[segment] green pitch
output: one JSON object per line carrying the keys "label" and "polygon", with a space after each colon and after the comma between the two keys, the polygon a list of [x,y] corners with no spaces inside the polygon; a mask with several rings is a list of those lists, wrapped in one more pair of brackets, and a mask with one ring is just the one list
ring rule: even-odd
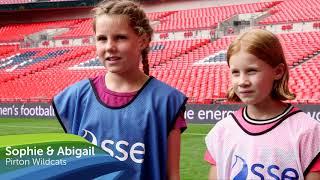
{"label": "green pitch", "polygon": [[[209,165],[203,160],[203,156],[205,151],[204,137],[212,127],[212,125],[189,124],[187,130],[182,134],[181,153],[181,179],[184,180],[195,180],[193,179],[201,180],[207,179],[208,169],[209,171]],[[6,118],[0,118],[0,136],[5,135],[21,134],[38,133],[42,133],[59,132],[64,133],[62,128],[57,120],[49,119],[40,119]]]}

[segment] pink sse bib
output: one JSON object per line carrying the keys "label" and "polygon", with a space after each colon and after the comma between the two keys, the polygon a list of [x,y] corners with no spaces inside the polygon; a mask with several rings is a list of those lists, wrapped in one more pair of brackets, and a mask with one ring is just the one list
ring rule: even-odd
{"label": "pink sse bib", "polygon": [[232,115],[217,123],[213,129],[209,133],[206,138],[207,149],[216,162],[218,179],[284,179],[286,178],[301,179],[310,171],[311,166],[316,159],[320,152],[320,123],[294,107],[289,107],[277,120],[271,119],[261,124],[255,124],[243,113],[244,109],[240,109]]}

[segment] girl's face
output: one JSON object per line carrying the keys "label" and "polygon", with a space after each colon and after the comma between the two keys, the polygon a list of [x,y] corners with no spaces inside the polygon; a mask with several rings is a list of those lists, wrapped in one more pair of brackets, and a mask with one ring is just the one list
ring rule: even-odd
{"label": "girl's face", "polygon": [[101,15],[96,18],[96,32],[95,36],[96,40],[96,50],[100,61],[105,67],[109,72],[121,74],[128,74],[128,72],[133,72],[139,70],[139,64],[141,57],[141,51],[145,48],[147,44],[143,41],[142,37],[137,35],[129,24],[128,16],[120,15]]}
{"label": "girl's face", "polygon": [[232,86],[236,94],[244,104],[253,105],[264,103],[266,103],[271,100],[272,100],[271,96],[274,80],[277,80],[281,78],[283,74],[283,72],[280,66],[274,68],[257,57],[242,50],[230,57],[229,63],[231,74]]}

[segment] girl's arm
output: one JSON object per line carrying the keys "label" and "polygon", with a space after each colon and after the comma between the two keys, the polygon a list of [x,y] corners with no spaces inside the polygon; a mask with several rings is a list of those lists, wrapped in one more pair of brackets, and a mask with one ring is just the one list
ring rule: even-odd
{"label": "girl's arm", "polygon": [[320,180],[320,172],[310,172],[310,174],[309,172],[305,178],[305,180]]}
{"label": "girl's arm", "polygon": [[168,142],[168,150],[167,169],[167,174],[168,180],[180,180],[180,150],[181,136],[180,129],[174,129],[169,133]]}
{"label": "girl's arm", "polygon": [[217,178],[217,171],[216,166],[212,165],[209,171],[209,175],[208,180],[216,180]]}

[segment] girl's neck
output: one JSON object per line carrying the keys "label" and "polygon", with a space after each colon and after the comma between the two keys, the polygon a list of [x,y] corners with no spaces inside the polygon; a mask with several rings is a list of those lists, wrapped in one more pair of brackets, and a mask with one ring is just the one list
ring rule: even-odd
{"label": "girl's neck", "polygon": [[250,118],[252,118],[258,120],[263,120],[273,118],[280,114],[284,112],[284,111],[288,106],[287,104],[283,102],[278,100],[274,100],[270,99],[269,101],[263,103],[252,105],[247,105],[247,112]]}
{"label": "girl's neck", "polygon": [[107,88],[115,92],[131,92],[138,91],[145,83],[148,80],[149,76],[148,76],[139,70],[139,71],[129,73],[119,74],[117,73],[107,72],[105,76],[105,83]]}

